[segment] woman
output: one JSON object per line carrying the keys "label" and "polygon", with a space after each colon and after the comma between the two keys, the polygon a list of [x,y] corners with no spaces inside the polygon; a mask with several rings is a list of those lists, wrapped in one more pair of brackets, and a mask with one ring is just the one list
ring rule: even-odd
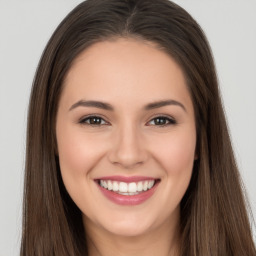
{"label": "woman", "polygon": [[239,175],[233,154],[219,93],[215,69],[209,45],[200,27],[187,12],[172,2],[165,0],[89,0],[82,3],[67,16],[55,31],[44,52],[38,67],[31,94],[28,123],[23,232],[21,255],[202,255],[256,255]]}

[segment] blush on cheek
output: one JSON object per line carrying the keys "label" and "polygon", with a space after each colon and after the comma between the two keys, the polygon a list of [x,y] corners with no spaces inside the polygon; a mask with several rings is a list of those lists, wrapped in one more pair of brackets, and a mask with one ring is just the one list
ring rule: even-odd
{"label": "blush on cheek", "polygon": [[177,137],[168,140],[166,139],[162,144],[158,144],[157,150],[160,162],[165,163],[166,168],[167,172],[175,174],[175,173],[179,173],[185,171],[191,171],[193,164],[195,156],[195,139],[191,139],[191,137],[187,139],[181,136],[177,136]]}
{"label": "blush on cheek", "polygon": [[188,171],[192,168],[194,161],[194,150],[188,147],[187,148],[187,149],[182,148],[176,149],[172,156],[171,156],[173,160],[172,161],[174,167],[174,171],[175,170],[179,172],[184,170],[185,172],[186,170]]}
{"label": "blush on cheek", "polygon": [[82,148],[76,143],[75,139],[72,139],[64,136],[61,137],[66,139],[60,139],[58,142],[59,155],[60,163],[63,168],[61,169],[75,170],[79,170],[82,165],[82,162],[84,158],[83,155],[84,154]]}
{"label": "blush on cheek", "polygon": [[77,127],[71,126],[59,130],[57,140],[59,155],[60,165],[62,174],[64,175],[85,177],[93,168],[99,162],[101,158],[104,154],[105,146],[102,142],[102,138],[96,138],[90,134],[90,135],[86,134],[81,128],[77,129]]}

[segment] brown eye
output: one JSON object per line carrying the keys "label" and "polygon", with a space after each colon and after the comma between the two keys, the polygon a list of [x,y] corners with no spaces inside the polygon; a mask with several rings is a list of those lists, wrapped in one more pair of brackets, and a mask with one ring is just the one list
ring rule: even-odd
{"label": "brown eye", "polygon": [[158,117],[157,117],[151,120],[150,123],[156,126],[164,126],[176,124],[176,121],[170,118],[164,117],[165,116],[160,116]]}
{"label": "brown eye", "polygon": [[96,116],[90,116],[85,118],[78,122],[81,124],[96,126],[104,125],[107,124],[105,120],[103,118]]}

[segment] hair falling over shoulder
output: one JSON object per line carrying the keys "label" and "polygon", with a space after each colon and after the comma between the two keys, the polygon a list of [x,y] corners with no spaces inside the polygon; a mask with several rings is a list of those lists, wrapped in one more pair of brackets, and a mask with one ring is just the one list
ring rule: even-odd
{"label": "hair falling over shoulder", "polygon": [[217,78],[211,50],[203,31],[193,18],[182,8],[168,0],[88,0],[83,2],[70,12],[57,28],[48,43],[41,57],[33,83],[29,104],[27,134],[25,175],[23,217],[23,229],[20,256],[63,256],[67,255],[72,256],[87,255],[86,235],[83,228],[81,213],[66,191],[61,177],[56,148],[55,124],[58,105],[65,77],[74,60],[84,49],[96,42],[121,37],[132,37],[155,43],[164,51],[172,56],[182,69],[185,75],[188,88],[194,105],[197,129],[197,150],[198,158],[195,162],[191,181],[187,191],[181,202],[181,256],[256,256],[256,251],[252,236],[248,204],[234,157],[219,91]]}

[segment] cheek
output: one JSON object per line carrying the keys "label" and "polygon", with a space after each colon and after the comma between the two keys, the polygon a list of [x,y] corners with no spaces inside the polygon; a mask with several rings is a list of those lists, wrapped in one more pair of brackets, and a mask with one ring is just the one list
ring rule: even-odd
{"label": "cheek", "polygon": [[102,154],[99,150],[100,147],[95,139],[92,139],[92,136],[85,135],[84,133],[75,128],[71,126],[71,127],[66,126],[66,127],[61,129],[57,129],[57,141],[59,157],[61,172],[63,176],[67,176],[67,175],[75,177],[76,176],[86,176],[90,171],[95,163],[98,161]]}
{"label": "cheek", "polygon": [[162,194],[166,201],[171,201],[172,203],[170,205],[172,211],[174,207],[178,206],[188,187],[191,178],[194,162],[195,156],[196,138],[196,134],[193,130],[185,131],[179,130],[178,132],[173,134],[164,140],[159,141],[156,155],[158,161],[161,165],[161,167],[164,171],[164,176],[163,181],[165,185],[165,193]]}
{"label": "cheek", "polygon": [[163,204],[162,207],[166,209],[165,216],[166,217],[170,216],[175,210],[179,205],[188,187],[190,182],[193,169],[194,161],[195,157],[196,137],[193,132],[180,134],[174,134],[163,140],[158,144],[158,150],[155,154],[157,158],[158,163],[161,165],[161,169],[164,171],[162,180],[163,184],[163,190],[161,194]]}
{"label": "cheek", "polygon": [[97,208],[96,204],[90,200],[92,199],[86,195],[92,195],[92,178],[93,172],[91,171],[100,160],[103,154],[103,153],[99,148],[100,139],[98,139],[85,133],[73,125],[66,125],[59,128],[57,125],[57,144],[58,148],[60,169],[63,182],[68,193],[75,203],[81,210],[81,211],[89,213],[90,209],[89,205],[93,205],[93,207]]}
{"label": "cheek", "polygon": [[195,157],[196,137],[195,132],[180,131],[164,138],[158,142],[158,146],[155,151],[158,157],[159,161],[163,166],[167,174],[174,175],[179,175],[185,172],[190,172],[193,166],[194,161]]}

